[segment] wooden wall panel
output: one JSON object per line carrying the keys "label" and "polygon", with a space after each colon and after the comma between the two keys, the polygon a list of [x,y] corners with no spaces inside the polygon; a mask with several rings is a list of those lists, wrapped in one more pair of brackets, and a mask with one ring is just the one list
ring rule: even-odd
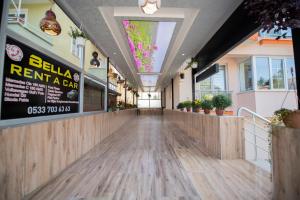
{"label": "wooden wall panel", "polygon": [[243,119],[239,117],[227,116],[223,116],[221,117],[213,115],[207,115],[196,113],[192,113],[177,111],[165,110],[164,115],[166,119],[170,121],[178,128],[184,131],[188,135],[196,140],[203,151],[214,157],[221,159],[232,159],[243,158],[244,153],[243,136]]}
{"label": "wooden wall panel", "polygon": [[221,153],[222,153],[221,157],[224,157],[228,159],[235,159],[237,156],[241,158],[244,158],[245,153],[244,152],[244,135],[243,126],[244,122],[243,119],[238,119],[238,120],[234,117],[229,117],[227,118],[221,118],[220,121],[220,127],[221,135],[220,133],[221,139],[221,149],[222,147]]}
{"label": "wooden wall panel", "polygon": [[24,164],[25,156],[24,158],[25,146],[25,133],[26,131],[24,127],[17,130],[16,129],[11,131],[3,130],[0,131],[0,200],[11,199],[21,199],[23,193],[24,179]]}
{"label": "wooden wall panel", "polygon": [[300,162],[299,158],[300,154],[300,129],[295,129],[284,127],[272,127],[272,144],[273,176],[273,180],[274,184],[273,197],[272,199],[277,200],[287,199],[288,200],[300,199]]}
{"label": "wooden wall panel", "polygon": [[88,115],[74,118],[31,124],[18,127],[5,128],[0,130],[0,200],[16,200],[20,199],[29,193],[45,184],[59,173],[110,135],[128,121],[136,116],[136,110],[130,110],[120,111],[113,113],[101,113],[92,115]]}

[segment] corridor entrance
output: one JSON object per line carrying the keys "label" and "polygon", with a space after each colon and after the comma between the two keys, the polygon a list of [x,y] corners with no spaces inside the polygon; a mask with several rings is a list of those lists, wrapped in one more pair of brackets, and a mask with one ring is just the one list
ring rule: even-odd
{"label": "corridor entrance", "polygon": [[174,124],[159,115],[142,115],[135,118],[104,140],[80,159],[46,185],[36,192],[29,195],[29,199],[37,200],[58,199],[154,199],[232,199],[271,199],[271,189],[270,174],[258,168],[244,160],[219,160],[206,155],[199,147],[196,141],[188,136]]}

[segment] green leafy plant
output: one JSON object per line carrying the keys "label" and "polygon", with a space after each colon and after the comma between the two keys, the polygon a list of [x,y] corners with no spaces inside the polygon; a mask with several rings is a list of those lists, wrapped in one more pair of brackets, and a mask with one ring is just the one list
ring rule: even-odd
{"label": "green leafy plant", "polygon": [[223,110],[228,107],[232,105],[232,100],[227,96],[220,94],[222,95],[217,95],[213,97],[212,102],[214,107],[216,107],[216,109]]}
{"label": "green leafy plant", "polygon": [[68,33],[69,36],[75,39],[81,37],[85,39],[87,39],[87,38],[84,32],[83,32],[77,28],[75,28],[71,26],[70,27],[70,31]]}
{"label": "green leafy plant", "polygon": [[184,101],[183,103],[185,108],[191,108],[192,106],[192,101]]}
{"label": "green leafy plant", "polygon": [[204,109],[211,110],[213,109],[213,104],[211,100],[208,100],[204,99],[201,103],[201,107]]}
{"label": "green leafy plant", "polygon": [[181,101],[179,104],[178,102],[177,109],[183,110],[185,107],[183,103]]}
{"label": "green leafy plant", "polygon": [[193,108],[201,108],[201,100],[200,99],[196,99],[193,103]]}
{"label": "green leafy plant", "polygon": [[203,100],[207,100],[211,101],[213,99],[213,95],[211,94],[206,94],[203,96]]}
{"label": "green leafy plant", "polygon": [[279,117],[277,118],[282,121],[284,120],[282,119],[285,119],[291,112],[292,114],[292,110],[286,109],[287,108],[282,108],[274,112],[274,114]]}

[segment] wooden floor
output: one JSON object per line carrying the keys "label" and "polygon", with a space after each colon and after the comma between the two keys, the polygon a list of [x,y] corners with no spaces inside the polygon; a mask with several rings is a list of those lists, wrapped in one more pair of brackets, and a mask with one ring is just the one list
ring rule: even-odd
{"label": "wooden floor", "polygon": [[192,199],[226,199],[230,200],[237,199],[271,199],[271,187],[270,176],[265,172],[242,160],[226,161],[217,160],[205,155],[197,146],[197,143],[188,137],[173,125],[165,121],[159,116],[140,116],[135,120],[127,124],[114,134],[108,138],[48,184],[35,193],[30,195],[28,199],[41,200],[55,199],[56,200],[113,199],[132,200],[130,199],[146,200],[151,199],[155,200]]}

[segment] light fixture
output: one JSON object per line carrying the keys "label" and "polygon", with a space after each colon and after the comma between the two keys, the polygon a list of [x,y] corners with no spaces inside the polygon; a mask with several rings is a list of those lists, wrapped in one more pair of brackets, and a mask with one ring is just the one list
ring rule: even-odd
{"label": "light fixture", "polygon": [[182,56],[185,56],[184,52],[183,54],[182,52]]}
{"label": "light fixture", "polygon": [[61,27],[59,23],[57,22],[55,13],[54,13],[51,9],[46,11],[45,16],[40,22],[40,29],[44,32],[48,34],[48,35],[55,36],[59,35],[61,32]]}
{"label": "light fixture", "polygon": [[193,62],[191,67],[193,68],[191,69],[196,69],[198,67],[198,63],[196,62],[197,61]]}
{"label": "light fixture", "polygon": [[140,9],[146,14],[154,14],[161,6],[161,0],[140,0],[138,1]]}
{"label": "light fixture", "polygon": [[100,65],[100,63],[98,59],[98,54],[95,50],[92,54],[92,58],[93,57],[90,62],[90,65],[95,67],[99,67]]}

